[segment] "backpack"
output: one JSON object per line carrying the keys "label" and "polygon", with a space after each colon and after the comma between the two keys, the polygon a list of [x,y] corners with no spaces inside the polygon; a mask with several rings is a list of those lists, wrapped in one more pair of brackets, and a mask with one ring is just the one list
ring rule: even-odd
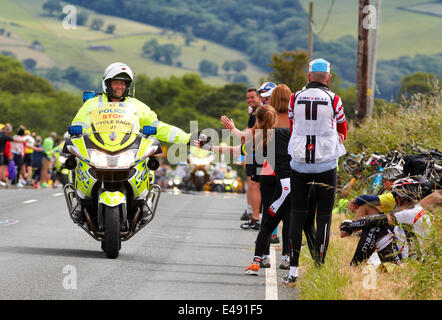
{"label": "backpack", "polygon": [[416,155],[409,155],[404,158],[404,160],[403,171],[405,176],[418,176],[423,175],[425,171],[427,166],[427,161],[429,160],[429,156],[424,154],[420,154]]}

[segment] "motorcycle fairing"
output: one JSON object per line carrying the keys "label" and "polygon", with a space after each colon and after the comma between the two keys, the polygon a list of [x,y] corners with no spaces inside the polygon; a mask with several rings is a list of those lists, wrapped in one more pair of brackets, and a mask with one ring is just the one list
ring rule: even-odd
{"label": "motorcycle fairing", "polygon": [[104,192],[100,193],[99,198],[98,200],[99,204],[103,204],[110,207],[115,207],[121,204],[126,204],[126,197],[122,192],[118,191],[113,192],[109,191],[102,191]]}

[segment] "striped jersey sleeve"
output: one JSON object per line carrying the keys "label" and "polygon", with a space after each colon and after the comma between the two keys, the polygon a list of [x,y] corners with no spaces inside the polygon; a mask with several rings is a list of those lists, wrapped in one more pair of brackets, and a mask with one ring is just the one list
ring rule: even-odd
{"label": "striped jersey sleeve", "polygon": [[288,106],[288,116],[291,122],[292,120],[293,122],[294,116],[294,100],[296,93],[295,93],[291,96]]}
{"label": "striped jersey sleeve", "polygon": [[341,98],[336,94],[335,94],[333,106],[335,113],[336,117],[336,121],[339,123],[342,123],[346,121],[345,115],[344,113],[344,109]]}

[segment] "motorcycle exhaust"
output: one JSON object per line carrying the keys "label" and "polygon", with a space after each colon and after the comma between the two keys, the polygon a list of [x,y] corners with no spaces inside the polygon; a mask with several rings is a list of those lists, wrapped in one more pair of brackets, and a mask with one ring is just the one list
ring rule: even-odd
{"label": "motorcycle exhaust", "polygon": [[141,211],[139,207],[133,221],[132,228],[130,231],[121,234],[125,236],[120,240],[127,241],[152,221],[155,215],[157,208],[161,192],[161,188],[159,185],[153,184],[150,188],[145,200],[149,213],[148,217],[150,218],[146,222],[141,225],[141,222],[138,222],[138,218]]}
{"label": "motorcycle exhaust", "polygon": [[[68,208],[69,214],[74,223],[81,227],[88,234],[97,241],[101,241],[100,237],[97,233],[96,229],[87,211],[85,209],[85,216],[88,224],[81,224],[74,218],[73,214],[74,212],[80,204],[76,195],[74,186],[68,182],[63,189]],[[74,202],[75,199],[75,204]]]}

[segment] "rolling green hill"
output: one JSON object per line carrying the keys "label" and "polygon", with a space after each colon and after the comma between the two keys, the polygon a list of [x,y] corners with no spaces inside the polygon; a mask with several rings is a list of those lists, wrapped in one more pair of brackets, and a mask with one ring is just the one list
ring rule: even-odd
{"label": "rolling green hill", "polygon": [[[250,83],[256,85],[259,79],[263,76],[264,72],[252,64],[244,54],[209,41],[196,38],[190,45],[186,46],[183,34],[120,18],[102,15],[96,13],[77,6],[78,11],[87,11],[89,15],[88,22],[95,18],[103,18],[105,25],[112,24],[116,26],[114,34],[110,34],[100,31],[93,31],[87,26],[80,26],[76,29],[63,29],[62,21],[48,16],[42,8],[43,0],[2,0],[2,9],[0,13],[0,27],[6,31],[0,37],[0,51],[10,51],[21,61],[27,58],[31,58],[37,61],[36,70],[56,67],[63,69],[72,66],[82,71],[86,71],[92,76],[94,83],[98,83],[103,70],[109,64],[116,61],[122,61],[127,63],[139,74],[145,74],[151,77],[168,77],[172,75],[180,76],[193,72],[197,73],[200,60],[207,59],[219,65],[218,76],[205,77],[204,81],[212,85],[222,85],[227,83],[227,79],[221,67],[225,60],[243,60],[248,67],[243,73],[247,75]],[[181,48],[181,54],[178,59],[180,66],[162,64],[141,56],[141,49],[144,43],[152,39],[157,39],[160,44],[171,43]],[[110,46],[113,51],[89,50],[89,46]],[[42,45],[43,50],[30,49],[30,45],[36,40]]]}
{"label": "rolling green hill", "polygon": [[[430,0],[381,0],[381,13],[378,37],[378,49],[377,56],[379,60],[390,59],[395,59],[401,56],[413,56],[417,54],[423,54],[430,55],[442,52],[442,39],[440,35],[442,28],[442,16],[433,16],[426,14],[407,11],[403,9],[419,4],[418,9],[423,11],[427,7],[433,11],[442,12],[442,2],[438,3],[434,3]],[[346,35],[351,35],[357,38],[358,12],[358,1],[354,0],[338,0],[334,2],[328,22],[323,31],[318,35],[325,41],[335,40]],[[319,32],[326,20],[331,4],[333,0],[314,0],[313,17],[315,30]],[[309,2],[312,0],[299,0],[305,11],[308,12]]]}

